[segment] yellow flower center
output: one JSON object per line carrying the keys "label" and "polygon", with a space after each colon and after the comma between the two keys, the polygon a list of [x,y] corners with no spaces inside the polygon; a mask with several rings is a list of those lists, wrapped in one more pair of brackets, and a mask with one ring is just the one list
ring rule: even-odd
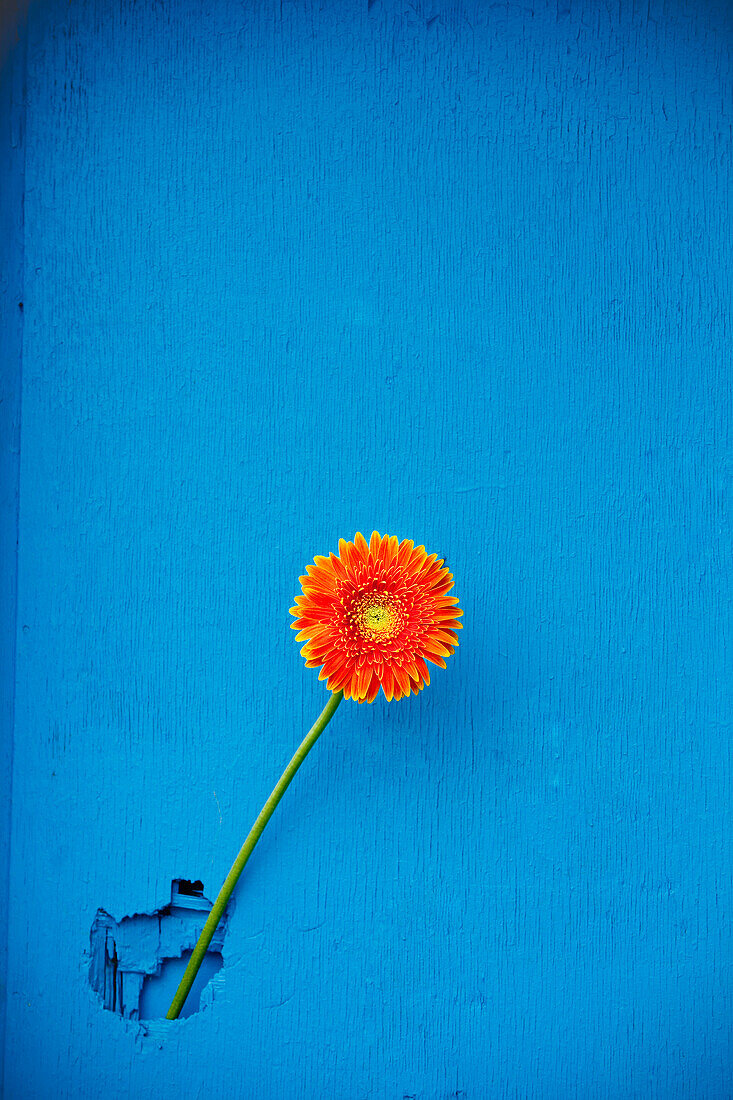
{"label": "yellow flower center", "polygon": [[369,592],[356,599],[349,617],[357,631],[364,639],[379,642],[388,640],[402,628],[405,618],[401,600],[397,595]]}
{"label": "yellow flower center", "polygon": [[383,631],[388,629],[392,623],[394,616],[391,610],[385,606],[375,605],[364,607],[363,614],[363,621],[365,626],[369,629],[377,631]]}

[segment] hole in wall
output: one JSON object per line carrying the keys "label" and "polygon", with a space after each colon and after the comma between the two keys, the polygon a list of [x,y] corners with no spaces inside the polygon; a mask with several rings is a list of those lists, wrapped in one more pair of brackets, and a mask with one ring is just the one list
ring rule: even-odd
{"label": "hole in wall", "polygon": [[[147,976],[144,981],[139,1003],[139,1019],[144,1020],[165,1018],[188,962],[192,954],[192,950],[187,950],[178,958],[167,958],[162,960],[159,974]],[[199,1010],[201,992],[221,968],[223,962],[221,953],[209,950],[205,957],[180,1014],[182,1018],[192,1015]]]}
{"label": "hole in wall", "polygon": [[[212,905],[203,893],[203,881],[174,879],[171,885],[171,901],[154,912],[123,917],[119,922],[103,909],[97,910],[90,933],[90,984],[103,1001],[103,1007],[128,1019],[147,1020],[164,1018]],[[201,993],[222,966],[222,951],[229,909],[220,922],[181,1014],[182,1019],[199,1010]]]}
{"label": "hole in wall", "polygon": [[199,880],[193,882],[181,879],[179,880],[174,880],[172,884],[172,891],[177,884],[178,890],[178,895],[194,897],[203,897],[203,882]]}

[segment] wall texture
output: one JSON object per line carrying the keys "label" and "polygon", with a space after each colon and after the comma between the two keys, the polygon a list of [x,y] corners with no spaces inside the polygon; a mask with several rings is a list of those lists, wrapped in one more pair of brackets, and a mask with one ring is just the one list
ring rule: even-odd
{"label": "wall texture", "polygon": [[24,189],[25,41],[15,33],[21,21],[19,12],[11,12],[8,7],[0,12],[0,897],[4,900],[0,907],[0,1081],[2,1080],[7,991],[8,886],[12,805],[13,740],[15,677],[20,419],[23,318],[23,193]]}
{"label": "wall texture", "polygon": [[[475,1],[40,0],[28,15],[24,231],[10,234],[24,297],[17,643],[4,675],[15,691],[5,1090],[11,1100],[240,1097],[244,1100],[723,1098],[732,1094],[731,550],[731,12],[725,0],[479,2]],[[306,561],[373,527],[419,541],[449,561],[466,614],[459,652],[422,695],[397,704],[343,705],[274,817],[240,885],[223,946],[223,965],[188,1020],[138,1022],[106,1009],[90,984],[90,930],[100,908],[116,922],[166,906],[173,878],[200,879],[212,897],[273,782],[325,701],[323,685],[303,666],[287,615]]]}

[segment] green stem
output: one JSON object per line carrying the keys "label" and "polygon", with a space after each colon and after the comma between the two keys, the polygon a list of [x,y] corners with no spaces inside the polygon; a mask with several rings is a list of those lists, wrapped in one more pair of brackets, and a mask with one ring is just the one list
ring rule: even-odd
{"label": "green stem", "polygon": [[175,1020],[179,1015],[234,888],[255,846],[274,811],[301,764],[332,717],[343,697],[342,690],[333,693],[319,717],[298,748],[254,823],[222,887],[210,912],[166,1017]]}

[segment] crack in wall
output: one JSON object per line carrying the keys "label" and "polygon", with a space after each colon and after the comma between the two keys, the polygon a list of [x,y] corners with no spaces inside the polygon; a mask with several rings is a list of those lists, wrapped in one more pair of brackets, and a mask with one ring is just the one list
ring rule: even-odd
{"label": "crack in wall", "polygon": [[[125,916],[118,921],[102,908],[97,910],[90,932],[90,956],[89,979],[92,987],[100,997],[104,1008],[131,1020],[164,1018],[189,958],[213,904],[203,894],[203,882],[175,879],[171,885],[171,901],[154,912]],[[222,949],[227,927],[228,911],[217,928],[181,1015],[189,1016],[198,1011],[201,993],[223,964]]]}

